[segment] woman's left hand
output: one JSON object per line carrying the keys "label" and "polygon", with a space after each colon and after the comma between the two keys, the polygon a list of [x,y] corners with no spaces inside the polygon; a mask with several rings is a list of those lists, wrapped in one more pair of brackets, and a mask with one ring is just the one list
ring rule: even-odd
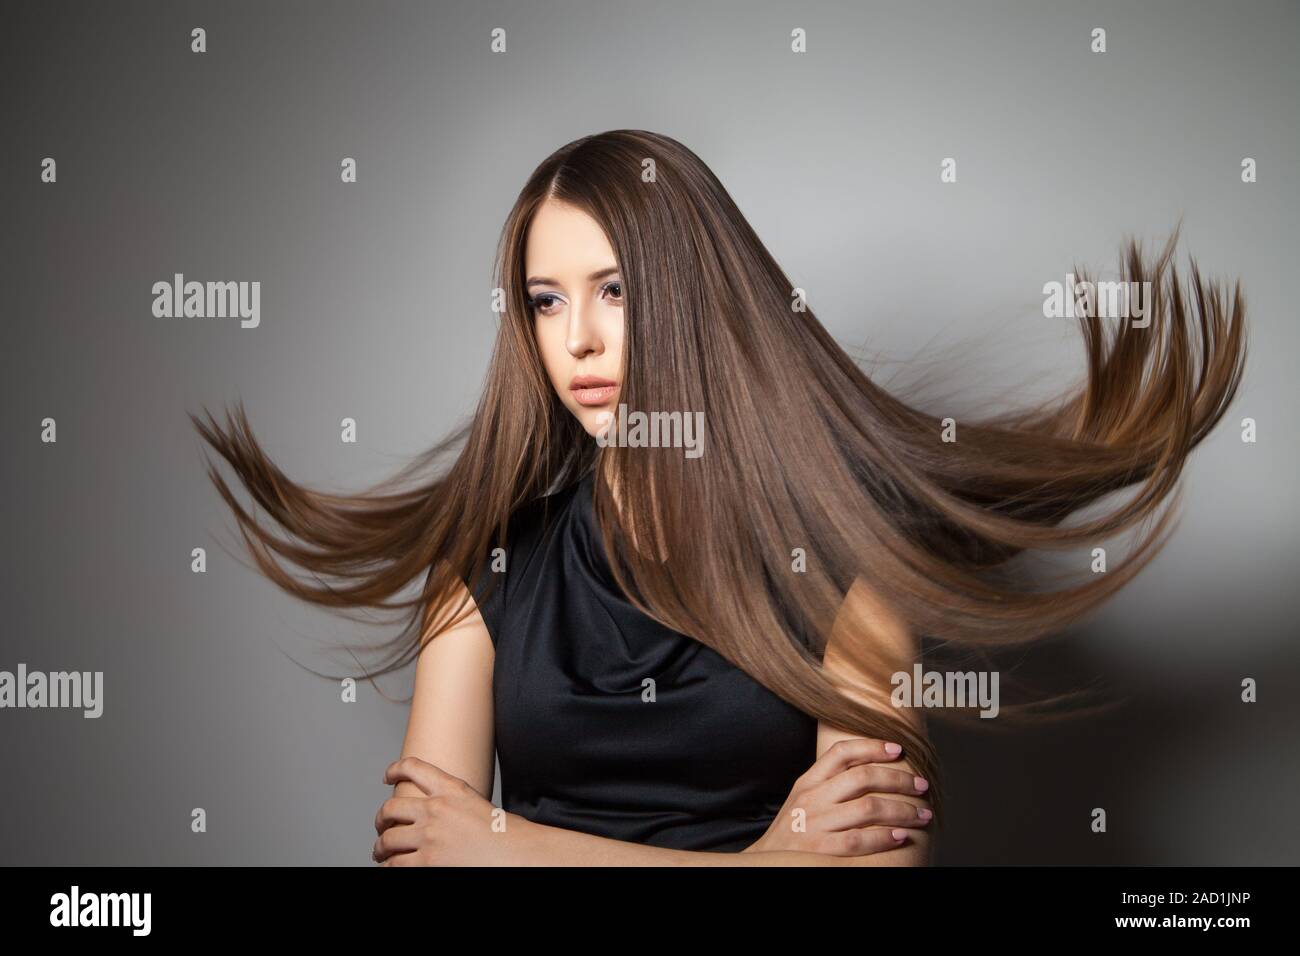
{"label": "woman's left hand", "polygon": [[383,782],[393,784],[406,780],[420,788],[424,795],[387,798],[378,811],[374,824],[379,835],[371,856],[383,866],[491,866],[520,864],[517,837],[528,821],[494,806],[465,781],[417,757],[406,756],[388,766]]}

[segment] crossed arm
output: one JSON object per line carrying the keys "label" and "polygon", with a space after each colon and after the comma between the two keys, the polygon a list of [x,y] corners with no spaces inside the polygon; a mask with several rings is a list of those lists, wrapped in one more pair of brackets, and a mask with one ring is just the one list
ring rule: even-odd
{"label": "crossed arm", "polygon": [[[753,847],[740,853],[679,850],[632,843],[537,823],[490,805],[493,772],[492,643],[478,611],[428,644],[417,662],[415,695],[400,759],[388,768],[384,782],[396,784],[393,798],[385,802],[375,819],[380,834],[374,857],[385,865],[700,866],[915,866],[929,863],[930,837],[921,821],[911,823],[901,844],[891,834],[891,826],[870,826],[845,835],[857,841],[848,853],[827,853]],[[827,781],[836,774],[846,787],[850,773],[866,774],[862,767],[873,755],[895,772],[915,773],[906,754],[894,758],[879,751],[880,744],[818,722],[816,763],[807,776]],[[865,614],[879,639],[907,643],[907,633],[857,583],[847,597],[840,617]],[[897,792],[865,794],[926,808],[923,791]],[[849,667],[835,649],[838,619],[822,665],[830,671]],[[788,825],[780,816],[772,826]]]}

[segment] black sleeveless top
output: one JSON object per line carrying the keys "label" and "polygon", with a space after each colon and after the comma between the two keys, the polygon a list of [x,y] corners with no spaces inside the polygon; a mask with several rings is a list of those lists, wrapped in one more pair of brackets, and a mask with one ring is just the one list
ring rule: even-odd
{"label": "black sleeveless top", "polygon": [[478,603],[495,648],[493,684],[496,746],[500,765],[503,809],[536,822],[631,842],[688,850],[741,851],[762,835],[781,808],[796,778],[815,761],[817,720],[784,701],[700,642],[662,626],[632,606],[615,585],[595,520],[592,500],[594,471],[576,484],[518,509],[509,522],[505,571],[493,574],[486,559],[473,590],[477,601],[495,577],[493,593]]}

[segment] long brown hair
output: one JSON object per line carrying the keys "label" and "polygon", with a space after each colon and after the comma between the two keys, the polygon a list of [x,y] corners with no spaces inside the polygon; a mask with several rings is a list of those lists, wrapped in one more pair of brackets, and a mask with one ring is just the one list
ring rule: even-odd
{"label": "long brown hair", "polygon": [[[512,511],[572,482],[595,466],[619,491],[617,508],[605,481],[596,481],[594,504],[615,575],[629,596],[661,623],[701,641],[800,710],[856,734],[901,741],[939,807],[942,790],[936,754],[926,735],[890,709],[864,705],[820,667],[829,633],[851,585],[862,580],[923,643],[927,668],[1057,633],[1131,581],[1168,537],[1179,475],[1190,452],[1223,415],[1238,386],[1245,360],[1244,304],[1239,282],[1230,300],[1191,263],[1191,288],[1185,295],[1173,259],[1178,230],[1151,261],[1131,239],[1121,258],[1122,281],[1150,284],[1149,324],[1099,316],[1097,300],[1077,302],[1088,370],[1080,387],[1032,409],[974,422],[946,422],[879,388],[807,310],[718,179],[694,153],[667,135],[620,129],[578,139],[551,154],[528,179],[505,223],[494,268],[504,307],[485,389],[472,420],[388,482],[352,497],[327,494],[290,481],[259,449],[241,405],[223,426],[190,415],[201,434],[233,467],[254,499],[291,537],[275,538],[244,510],[211,464],[208,473],[229,505],[260,569],[287,592],[324,606],[414,609],[403,632],[384,646],[379,675],[402,666],[469,608],[450,599],[503,540]],[[703,412],[708,426],[705,454],[690,460],[677,448],[599,447],[560,402],[543,371],[524,288],[523,242],[534,210],[547,199],[578,206],[604,227],[625,285],[622,403],[632,410]],[[1126,559],[1079,583],[1044,589],[1027,554],[1086,547],[1136,528]],[[873,699],[888,694],[888,674],[914,663],[876,646],[867,630],[851,627],[845,653],[867,674]],[[1067,694],[1002,706],[1002,718],[1040,719]],[[1135,493],[1083,521],[1065,520],[1123,488]],[[317,585],[291,578],[272,554],[315,573]],[[421,466],[452,458],[436,477],[412,479]],[[395,595],[423,574],[422,592],[405,600]],[[934,717],[971,716],[969,711],[937,709]]]}

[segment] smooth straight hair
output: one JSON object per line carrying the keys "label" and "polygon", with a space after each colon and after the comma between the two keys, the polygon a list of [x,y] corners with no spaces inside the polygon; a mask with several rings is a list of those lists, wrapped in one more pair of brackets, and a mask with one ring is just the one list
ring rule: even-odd
{"label": "smooth straight hair", "polygon": [[[241,404],[220,426],[210,413],[190,418],[287,538],[278,538],[243,509],[210,461],[208,473],[239,521],[242,536],[262,572],[289,593],[327,607],[397,608],[407,619],[403,632],[380,646],[375,676],[406,665],[431,639],[468,613],[468,603],[450,600],[504,541],[513,510],[598,468],[594,506],[615,577],[630,599],[653,619],[706,645],[800,710],[855,734],[900,741],[941,806],[941,774],[929,739],[887,705],[891,675],[914,666],[872,639],[871,621],[841,610],[850,587],[859,579],[918,637],[926,667],[968,669],[988,653],[1059,632],[1125,586],[1168,538],[1181,471],[1191,451],[1221,418],[1238,387],[1245,361],[1244,302],[1239,281],[1229,297],[1190,263],[1191,283],[1184,291],[1173,256],[1178,233],[1150,260],[1131,239],[1121,254],[1122,281],[1151,284],[1143,321],[1098,316],[1095,301],[1079,310],[1086,371],[1079,385],[1038,406],[976,421],[949,423],[878,387],[807,309],[795,309],[794,285],[770,255],[716,176],[695,154],[671,137],[640,130],[617,130],[580,138],[545,158],[525,184],[504,224],[493,272],[504,307],[484,391],[471,420],[389,480],[355,496],[328,494],[288,480],[257,445]],[[576,206],[600,223],[615,253],[624,287],[624,342],[620,402],[635,410],[704,412],[708,448],[695,459],[674,448],[599,446],[560,402],[542,366],[524,284],[524,240],[534,211],[548,199]],[[1075,562],[1080,573],[1045,588],[1038,552],[1089,548],[1129,530],[1135,537],[1123,559],[1094,574],[1089,555]],[[999,720],[1035,720],[1081,712],[1081,690],[1002,704]],[[859,682],[834,677],[821,663],[834,623],[836,646],[863,676]],[[1123,489],[1132,493],[1080,520],[1078,512]],[[314,584],[294,580],[275,557],[315,574]],[[973,709],[929,711],[940,719],[975,716]],[[419,596],[397,597],[407,584],[423,578]]]}

